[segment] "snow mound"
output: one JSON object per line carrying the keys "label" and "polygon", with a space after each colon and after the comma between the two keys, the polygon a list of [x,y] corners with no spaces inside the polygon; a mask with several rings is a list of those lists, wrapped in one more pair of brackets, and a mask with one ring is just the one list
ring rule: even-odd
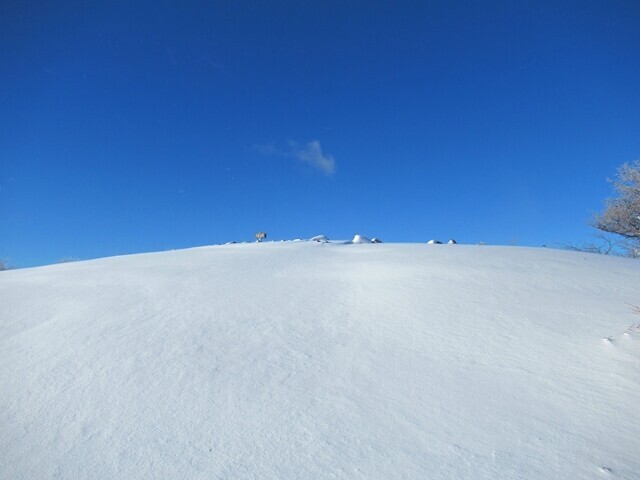
{"label": "snow mound", "polygon": [[374,243],[370,239],[362,235],[356,234],[351,242],[351,243],[355,244]]}
{"label": "snow mound", "polygon": [[375,237],[371,239],[371,242],[374,243],[382,243],[382,241],[376,237]]}
{"label": "snow mound", "polygon": [[451,239],[446,243],[449,244],[457,244],[457,241],[455,239]]}
{"label": "snow mound", "polygon": [[324,235],[318,235],[311,238],[310,237],[310,241],[313,241],[321,243],[328,243],[329,241],[328,237],[327,237]]}
{"label": "snow mound", "polygon": [[442,242],[438,240],[432,239],[430,240],[426,243],[431,245],[435,244],[442,244]]}
{"label": "snow mound", "polygon": [[344,248],[336,242],[321,248],[307,241],[216,246],[111,258],[0,272],[0,477],[8,479],[136,479],[151,478],[386,479],[391,478],[560,480],[591,479],[604,475],[623,480],[637,480],[640,469],[640,423],[637,410],[640,396],[640,324],[627,304],[639,304],[640,266],[637,260],[547,249],[462,245],[454,249],[384,243],[372,248]]}

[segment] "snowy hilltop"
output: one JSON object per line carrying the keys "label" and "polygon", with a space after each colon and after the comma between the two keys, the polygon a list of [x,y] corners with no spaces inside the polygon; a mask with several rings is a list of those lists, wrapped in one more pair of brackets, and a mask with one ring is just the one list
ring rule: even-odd
{"label": "snowy hilltop", "polygon": [[321,235],[313,241],[237,244],[102,259],[0,273],[0,477],[9,479],[218,478],[312,479],[591,479],[596,478],[637,479],[640,468],[640,328],[629,304],[640,304],[640,264],[634,260],[546,249],[483,246],[372,243],[366,236],[336,244]]}

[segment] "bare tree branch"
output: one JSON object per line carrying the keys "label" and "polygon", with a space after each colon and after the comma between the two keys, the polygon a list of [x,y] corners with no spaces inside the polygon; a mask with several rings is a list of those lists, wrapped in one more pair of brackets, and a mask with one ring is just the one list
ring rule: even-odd
{"label": "bare tree branch", "polygon": [[593,225],[600,230],[618,235],[633,241],[633,248],[640,248],[640,161],[636,161],[631,164],[624,164],[618,170],[616,181],[611,181],[618,196],[607,201],[604,212],[594,218]]}

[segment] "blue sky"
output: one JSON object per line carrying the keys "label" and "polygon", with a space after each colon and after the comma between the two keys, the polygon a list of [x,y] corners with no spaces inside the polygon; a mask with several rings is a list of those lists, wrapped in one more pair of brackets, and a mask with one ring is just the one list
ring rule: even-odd
{"label": "blue sky", "polygon": [[640,158],[640,5],[637,1],[315,2],[163,2],[155,0],[134,2],[2,2],[0,13],[0,255],[18,267],[52,263],[65,256],[89,258],[253,239],[254,232],[264,229],[271,239],[293,239],[325,234],[331,238],[349,238],[357,233],[403,243],[455,237],[459,242],[530,245],[584,242],[593,231],[586,223],[612,192],[605,178],[613,176],[618,165]]}

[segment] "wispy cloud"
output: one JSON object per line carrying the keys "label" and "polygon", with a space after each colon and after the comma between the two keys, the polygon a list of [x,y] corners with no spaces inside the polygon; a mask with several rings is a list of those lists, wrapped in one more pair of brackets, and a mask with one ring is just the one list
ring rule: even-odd
{"label": "wispy cloud", "polygon": [[291,141],[289,143],[291,151],[291,155],[301,161],[306,163],[328,175],[331,175],[335,173],[335,159],[330,155],[323,153],[319,140],[313,140],[305,146],[301,146],[295,142]]}
{"label": "wispy cloud", "polygon": [[269,156],[273,155],[280,156],[291,157],[309,165],[328,176],[335,174],[335,161],[332,155],[323,153],[321,145],[318,140],[314,140],[304,145],[302,145],[295,141],[289,140],[287,149],[278,149],[273,143],[262,145],[256,145],[252,148],[260,154]]}
{"label": "wispy cloud", "polygon": [[252,150],[262,155],[267,156],[284,156],[285,152],[276,148],[273,143],[268,143],[270,144],[265,144],[253,145]]}

